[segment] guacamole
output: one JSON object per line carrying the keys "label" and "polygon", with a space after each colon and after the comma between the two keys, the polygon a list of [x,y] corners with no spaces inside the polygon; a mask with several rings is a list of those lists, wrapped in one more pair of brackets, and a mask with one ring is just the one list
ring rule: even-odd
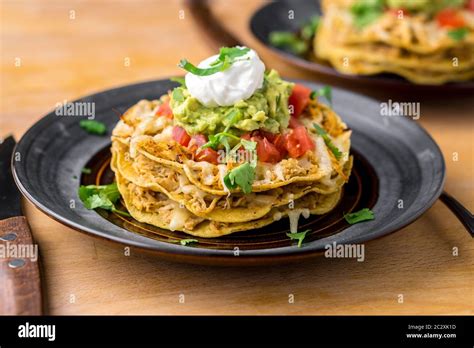
{"label": "guacamole", "polygon": [[289,122],[288,99],[294,84],[283,80],[275,70],[272,70],[265,75],[262,88],[258,89],[250,98],[236,102],[234,105],[228,106],[206,107],[193,97],[185,87],[177,87],[172,91],[170,105],[174,116],[175,124],[184,128],[189,135],[202,134],[206,135],[220,133],[229,125],[228,131],[237,135],[254,130],[261,129],[273,133],[278,133],[283,129],[287,128]]}

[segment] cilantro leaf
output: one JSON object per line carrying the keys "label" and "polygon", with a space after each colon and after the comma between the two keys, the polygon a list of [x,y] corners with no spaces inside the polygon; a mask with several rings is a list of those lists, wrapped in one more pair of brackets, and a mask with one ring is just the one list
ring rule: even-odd
{"label": "cilantro leaf", "polygon": [[178,65],[178,67],[182,68],[187,71],[195,75],[200,76],[208,76],[224,70],[222,64],[217,65],[210,68],[199,68],[194,65],[185,59],[182,59]]}
{"label": "cilantro leaf", "polygon": [[305,41],[301,39],[295,34],[291,32],[285,31],[272,31],[269,35],[269,41],[271,45],[281,48],[285,48],[297,55],[301,55],[305,53],[308,49],[308,45]]}
{"label": "cilantro leaf", "polygon": [[228,189],[234,189],[240,187],[245,194],[252,192],[252,184],[255,178],[255,166],[247,162],[234,168],[225,175],[224,179],[224,183]]}
{"label": "cilantro leaf", "polygon": [[213,135],[209,135],[209,139],[207,143],[201,146],[203,148],[211,148],[216,150],[219,144],[223,144],[227,151],[231,151],[230,150],[229,138],[240,141],[240,138],[228,132],[228,131],[233,125],[239,121],[242,115],[240,109],[233,109],[223,117],[227,124],[223,132],[217,133]]}
{"label": "cilantro leaf", "polygon": [[456,9],[460,8],[464,6],[466,2],[465,0],[439,0],[435,1],[431,1],[430,6],[426,8],[425,7],[425,12],[432,16],[446,8],[455,9]]}
{"label": "cilantro leaf", "polygon": [[203,144],[201,147],[202,149],[209,148],[216,150],[218,146],[220,143],[221,138],[220,134],[216,134],[214,135],[209,135],[209,139],[207,143]]}
{"label": "cilantro leaf", "polygon": [[210,65],[215,65],[219,63],[220,62],[225,61],[226,58],[233,62],[236,58],[243,56],[248,53],[250,49],[246,47],[223,47],[221,48],[220,49],[219,56],[216,61],[215,61]]}
{"label": "cilantro leaf", "polygon": [[225,132],[221,132],[213,135],[209,135],[209,139],[208,142],[201,146],[201,148],[211,148],[215,150],[216,150],[219,144],[223,144],[228,152],[229,149],[230,151],[230,146],[227,138],[231,138],[235,140],[240,140],[240,138],[230,133]]}
{"label": "cilantro leaf", "polygon": [[310,230],[306,230],[306,231],[294,233],[287,233],[286,235],[292,240],[298,240],[298,247],[300,248],[302,245],[303,241],[305,238],[307,233],[311,231]]}
{"label": "cilantro leaf", "polygon": [[171,81],[179,83],[181,86],[182,87],[186,88],[185,78],[183,77],[171,77],[170,79]]}
{"label": "cilantro leaf", "polygon": [[380,17],[384,11],[384,0],[357,0],[352,6],[350,10],[354,20],[354,24],[359,28],[362,28],[370,24]]}
{"label": "cilantro leaf", "polygon": [[184,97],[181,89],[179,88],[175,88],[172,93],[172,96],[174,100],[178,102],[182,102],[184,101]]}
{"label": "cilantro leaf", "polygon": [[79,124],[81,128],[82,128],[90,134],[103,135],[105,134],[107,130],[105,124],[101,122],[93,120],[81,120]]}
{"label": "cilantro leaf", "polygon": [[130,216],[127,212],[121,211],[115,208],[115,204],[121,196],[116,183],[113,183],[109,185],[88,185],[86,186],[82,185],[79,187],[78,194],[85,207],[90,210],[100,208],[114,212],[116,212],[122,215]]}
{"label": "cilantro leaf", "polygon": [[182,59],[178,65],[181,68],[195,75],[200,76],[208,76],[220,72],[227,70],[231,65],[235,62],[236,58],[243,56],[248,53],[251,49],[245,47],[241,48],[242,47],[222,47],[218,57],[215,61],[211,63],[209,68],[201,68],[197,67],[185,59]]}
{"label": "cilantro leaf", "polygon": [[224,120],[226,124],[227,122],[224,132],[226,132],[240,120],[242,116],[242,114],[240,110],[234,108],[224,116]]}
{"label": "cilantro leaf", "polygon": [[469,32],[468,28],[464,27],[463,28],[459,28],[448,31],[447,35],[452,39],[456,41],[460,41],[464,39],[467,35]]}
{"label": "cilantro leaf", "polygon": [[310,94],[310,98],[313,99],[320,96],[325,97],[329,102],[332,107],[332,88],[329,86],[325,86],[320,89],[316,91],[314,91]]}
{"label": "cilantro leaf", "polygon": [[241,139],[240,142],[245,149],[249,151],[254,151],[256,150],[257,142],[249,140],[243,139]]}
{"label": "cilantro leaf", "polygon": [[194,239],[182,239],[181,238],[180,243],[183,246],[187,246],[188,244],[197,243],[198,243],[198,240]]}
{"label": "cilantro leaf", "polygon": [[120,198],[120,194],[116,183],[113,183],[109,185],[89,185],[87,186],[81,185],[78,192],[80,198],[84,205],[87,209],[94,209],[100,207],[100,208],[109,209],[113,206],[116,201]]}
{"label": "cilantro leaf", "polygon": [[81,169],[81,173],[86,174],[91,174],[92,170],[89,168],[84,167],[84,168]]}
{"label": "cilantro leaf", "polygon": [[306,40],[310,40],[313,38],[318,27],[320,22],[320,17],[317,15],[311,17],[309,22],[303,25],[301,29],[301,37]]}
{"label": "cilantro leaf", "polygon": [[332,141],[326,131],[318,125],[314,123],[313,124],[314,128],[315,128],[317,133],[322,137],[327,147],[329,148],[336,158],[336,159],[340,159],[343,153],[332,143]]}
{"label": "cilantro leaf", "polygon": [[366,208],[365,208],[361,210],[360,211],[344,215],[345,220],[350,224],[355,224],[364,221],[370,220],[374,220],[375,218],[374,214],[370,209]]}

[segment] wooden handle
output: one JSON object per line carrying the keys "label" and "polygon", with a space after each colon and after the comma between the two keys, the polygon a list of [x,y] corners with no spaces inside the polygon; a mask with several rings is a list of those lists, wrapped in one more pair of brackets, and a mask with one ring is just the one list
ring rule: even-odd
{"label": "wooden handle", "polygon": [[39,254],[37,245],[33,244],[33,239],[26,218],[22,216],[0,220],[0,315],[42,315],[42,294],[39,269],[38,265],[39,261]]}

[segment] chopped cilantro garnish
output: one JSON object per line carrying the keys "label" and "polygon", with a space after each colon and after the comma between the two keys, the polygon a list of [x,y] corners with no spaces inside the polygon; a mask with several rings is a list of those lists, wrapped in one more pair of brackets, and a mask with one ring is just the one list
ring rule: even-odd
{"label": "chopped cilantro garnish", "polygon": [[209,68],[200,68],[195,66],[191,63],[185,59],[182,59],[178,65],[178,66],[191,73],[195,75],[202,76],[208,76],[220,72],[227,70],[236,60],[239,57],[243,56],[248,53],[250,49],[245,47],[222,47],[219,54],[218,58],[212,63],[211,63]]}
{"label": "chopped cilantro garnish", "polygon": [[78,194],[85,207],[90,210],[100,208],[121,214],[121,215],[130,216],[127,212],[122,211],[115,208],[115,204],[120,197],[120,193],[116,183],[113,183],[109,185],[90,185],[86,186],[82,185],[79,188]]}
{"label": "chopped cilantro garnish", "polygon": [[451,38],[456,41],[460,41],[464,39],[468,33],[469,32],[468,28],[463,27],[463,28],[454,29],[449,31],[448,31],[447,35]]}
{"label": "chopped cilantro garnish", "polygon": [[103,135],[105,134],[107,130],[105,124],[101,122],[93,120],[81,120],[79,124],[81,128],[82,128],[90,134]]}
{"label": "chopped cilantro garnish", "polygon": [[317,15],[311,17],[309,22],[303,25],[301,29],[301,37],[306,40],[310,40],[313,38],[318,27],[320,22],[320,17]]}
{"label": "chopped cilantro garnish", "polygon": [[240,187],[245,194],[252,192],[252,185],[255,178],[255,165],[248,162],[246,162],[234,168],[225,175],[224,179],[224,183],[228,189],[234,189]]}
{"label": "chopped cilantro garnish", "polygon": [[228,132],[228,131],[233,125],[239,121],[242,115],[240,109],[233,109],[225,115],[224,119],[227,123],[226,127],[223,132],[217,133],[213,135],[209,135],[209,139],[207,143],[202,146],[202,148],[211,148],[216,150],[219,144],[223,144],[227,151],[230,151],[229,138],[240,141],[240,138]]}
{"label": "chopped cilantro garnish", "polygon": [[430,1],[430,6],[427,7],[423,10],[426,12],[430,15],[433,16],[439,12],[447,8],[453,9],[457,9],[461,8],[465,6],[466,0],[439,0],[433,1],[434,0]]}
{"label": "chopped cilantro garnish", "polygon": [[342,153],[332,142],[332,141],[326,131],[318,125],[314,123],[313,124],[314,128],[315,128],[317,133],[322,137],[327,147],[329,148],[336,158],[336,159],[340,159],[342,155]]}
{"label": "chopped cilantro garnish", "polygon": [[354,23],[358,28],[362,28],[370,24],[376,20],[384,11],[384,0],[357,0],[352,6],[350,10],[353,16]]}
{"label": "chopped cilantro garnish", "polygon": [[296,33],[288,31],[274,31],[270,33],[268,38],[271,45],[281,48],[286,49],[297,55],[302,55],[306,53],[310,47],[311,41],[314,36],[320,21],[319,16],[312,16],[308,22],[303,24],[299,32],[300,33]]}
{"label": "chopped cilantro garnish", "polygon": [[256,150],[257,142],[249,140],[243,139],[241,139],[240,142],[245,149],[249,151],[253,151]]}
{"label": "chopped cilantro garnish", "polygon": [[293,53],[297,55],[301,55],[305,53],[308,49],[308,45],[305,41],[301,39],[295,34],[291,32],[285,31],[272,31],[269,36],[269,41],[271,45],[281,48],[285,48],[289,50]]}
{"label": "chopped cilantro garnish", "polygon": [[171,81],[179,83],[182,87],[186,88],[185,78],[183,77],[171,77],[170,79]]}
{"label": "chopped cilantro garnish", "polygon": [[90,168],[87,168],[85,167],[81,169],[81,173],[86,174],[91,174],[91,172],[92,172]]}
{"label": "chopped cilantro garnish", "polygon": [[317,97],[325,97],[332,106],[332,88],[329,86],[325,86],[320,89],[311,93],[310,96],[311,99],[315,99]]}
{"label": "chopped cilantro garnish", "polygon": [[298,247],[300,248],[302,244],[304,239],[305,239],[306,235],[310,230],[306,230],[306,231],[294,233],[287,233],[286,235],[292,240],[298,240]]}
{"label": "chopped cilantro garnish", "polygon": [[184,97],[182,93],[181,89],[177,88],[175,88],[172,93],[172,96],[174,100],[178,102],[182,102],[184,101]]}
{"label": "chopped cilantro garnish", "polygon": [[198,240],[194,239],[183,239],[179,241],[182,246],[187,246],[188,244],[197,243],[198,243]]}
{"label": "chopped cilantro garnish", "polygon": [[361,210],[360,211],[344,215],[345,220],[350,224],[355,224],[364,221],[371,220],[375,219],[374,213],[369,209],[365,208]]}
{"label": "chopped cilantro garnish", "polygon": [[224,118],[225,123],[227,123],[226,127],[224,131],[225,132],[226,132],[241,119],[242,115],[242,112],[238,109],[234,108],[225,115]]}
{"label": "chopped cilantro garnish", "polygon": [[221,47],[220,52],[218,58],[210,65],[217,65],[221,63],[227,59],[229,59],[231,63],[237,58],[243,56],[248,53],[251,49],[244,47]]}

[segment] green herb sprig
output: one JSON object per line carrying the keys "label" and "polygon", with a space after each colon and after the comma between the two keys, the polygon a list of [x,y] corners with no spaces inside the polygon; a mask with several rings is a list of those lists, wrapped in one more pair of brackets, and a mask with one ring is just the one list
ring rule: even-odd
{"label": "green herb sprig", "polygon": [[126,216],[130,216],[129,212],[126,212],[116,209],[115,204],[121,196],[116,183],[113,183],[109,185],[88,185],[86,186],[82,185],[79,187],[78,194],[85,207],[90,210],[100,208],[120,214]]}
{"label": "green herb sprig", "polygon": [[272,31],[269,36],[269,41],[273,46],[281,48],[285,48],[297,55],[302,55],[308,50],[309,46],[307,42],[301,39],[295,34],[291,32],[285,31]]}
{"label": "green herb sprig", "polygon": [[320,135],[323,139],[326,145],[331,151],[338,160],[340,159],[343,154],[332,142],[327,132],[317,124],[313,123],[313,125],[318,135]]}
{"label": "green herb sprig", "polygon": [[195,75],[200,76],[208,76],[220,72],[227,70],[238,58],[243,56],[248,53],[251,49],[244,47],[222,47],[218,57],[215,61],[211,63],[209,68],[200,68],[194,65],[187,60],[183,58],[178,65],[181,68]]}
{"label": "green herb sprig", "polygon": [[350,10],[351,14],[352,14],[355,26],[359,28],[362,28],[372,23],[383,14],[384,10],[384,0],[357,0],[352,6]]}
{"label": "green herb sprig", "polygon": [[354,224],[365,221],[370,220],[374,220],[375,216],[373,212],[369,209],[365,208],[361,210],[353,213],[347,214],[344,215],[345,220],[350,224]]}
{"label": "green herb sprig", "polygon": [[231,189],[241,188],[243,193],[248,194],[252,192],[252,185],[255,179],[255,172],[256,164],[246,162],[234,168],[225,175],[224,179],[224,183],[227,188]]}
{"label": "green herb sprig", "polygon": [[271,45],[281,48],[286,49],[297,55],[302,55],[306,53],[309,49],[311,45],[311,41],[315,34],[320,22],[320,17],[316,15],[311,17],[309,21],[303,24],[299,32],[300,33],[296,33],[288,31],[273,31],[270,33],[268,38]]}
{"label": "green herb sprig", "polygon": [[330,105],[332,106],[332,88],[329,86],[325,86],[320,89],[315,91],[314,91],[310,94],[310,98],[313,99],[314,99],[318,97],[322,97],[326,98]]}
{"label": "green herb sprig", "polygon": [[181,87],[187,88],[185,81],[185,78],[183,77],[171,77],[170,80],[174,82],[179,83]]}
{"label": "green herb sprig", "polygon": [[186,246],[190,244],[198,243],[198,240],[194,239],[182,239],[179,241],[182,246]]}
{"label": "green herb sprig", "polygon": [[306,231],[294,233],[287,233],[286,235],[292,240],[298,240],[298,248],[301,248],[303,242],[305,238],[307,233],[311,231],[310,230],[306,230]]}
{"label": "green herb sprig", "polygon": [[239,141],[240,141],[240,138],[230,133],[229,134],[229,129],[234,125],[241,119],[242,115],[241,111],[238,109],[233,109],[228,113],[227,113],[224,119],[227,120],[227,124],[223,132],[220,132],[213,135],[209,135],[209,139],[207,143],[200,147],[203,148],[211,148],[217,151],[217,147],[221,144],[223,144],[227,152],[231,151],[230,150],[229,139],[233,139]]}
{"label": "green herb sprig", "polygon": [[461,41],[466,37],[469,32],[469,29],[464,27],[463,28],[459,28],[448,31],[447,35],[452,39],[456,41]]}
{"label": "green herb sprig", "polygon": [[82,129],[91,134],[99,135],[103,135],[106,133],[107,129],[105,124],[101,122],[93,120],[81,120],[79,124]]}

